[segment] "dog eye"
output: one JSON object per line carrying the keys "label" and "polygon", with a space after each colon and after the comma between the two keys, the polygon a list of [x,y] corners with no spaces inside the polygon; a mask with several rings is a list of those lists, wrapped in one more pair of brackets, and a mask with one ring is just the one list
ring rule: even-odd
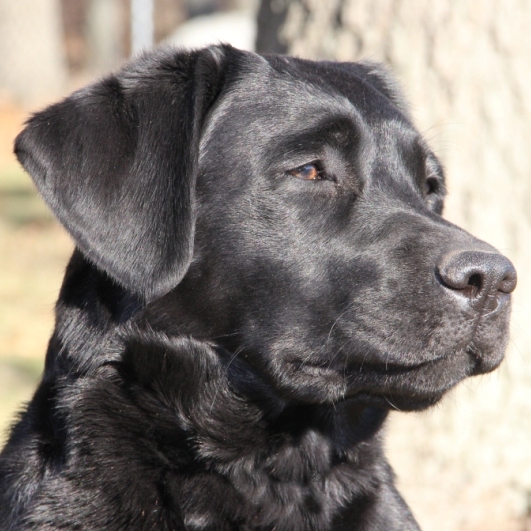
{"label": "dog eye", "polygon": [[437,178],[432,177],[427,179],[424,182],[424,191],[425,195],[430,195],[438,193],[440,190],[440,184]]}
{"label": "dog eye", "polygon": [[316,162],[312,162],[303,165],[289,171],[288,172],[289,175],[305,180],[320,180],[324,178],[324,173],[322,168],[320,164]]}

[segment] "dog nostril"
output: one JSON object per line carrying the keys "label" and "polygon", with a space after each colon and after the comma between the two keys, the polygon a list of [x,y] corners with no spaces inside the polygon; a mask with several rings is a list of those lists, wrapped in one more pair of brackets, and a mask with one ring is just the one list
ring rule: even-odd
{"label": "dog nostril", "polygon": [[482,251],[454,251],[442,257],[438,266],[438,273],[444,286],[465,296],[473,302],[491,299],[497,300],[501,293],[510,293],[516,288],[516,270],[510,261],[499,253]]}
{"label": "dog nostril", "polygon": [[483,280],[481,274],[477,273],[472,274],[468,280],[468,284],[466,288],[464,288],[470,298],[475,298],[480,292],[482,288],[483,284]]}
{"label": "dog nostril", "polygon": [[499,284],[498,289],[500,291],[503,293],[512,293],[516,287],[517,281],[517,275],[514,266],[509,262],[511,267],[507,270],[505,275]]}

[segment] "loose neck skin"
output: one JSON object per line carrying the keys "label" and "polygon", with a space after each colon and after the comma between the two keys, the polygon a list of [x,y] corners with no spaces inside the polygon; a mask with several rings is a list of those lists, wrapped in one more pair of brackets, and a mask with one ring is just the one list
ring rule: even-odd
{"label": "loose neck skin", "polygon": [[[352,398],[331,404],[308,404],[282,396],[246,361],[212,341],[190,337],[174,329],[155,328],[135,300],[75,254],[67,271],[64,287],[57,308],[56,332],[51,340],[41,393],[62,394],[61,412],[46,413],[52,421],[52,433],[40,435],[54,441],[50,463],[54,463],[53,477],[74,465],[80,478],[79,490],[90,488],[98,505],[109,503],[106,497],[115,492],[114,477],[127,477],[131,469],[145,472],[134,479],[134,492],[144,493],[135,506],[141,513],[122,516],[126,522],[151,514],[153,506],[165,507],[169,521],[180,517],[191,528],[217,529],[221,518],[227,529],[276,529],[280,531],[336,530],[336,524],[349,510],[359,516],[362,506],[377,498],[381,489],[392,483],[391,473],[383,458],[379,433],[388,411],[362,405]],[[95,469],[102,470],[95,486],[89,481]],[[56,398],[42,402],[53,409]],[[84,451],[90,441],[90,454]],[[68,439],[76,442],[67,448]]]}
{"label": "loose neck skin", "polygon": [[[125,349],[118,370],[129,385],[138,390],[137,403],[144,409],[151,403],[150,418],[161,418],[161,409],[173,417],[181,432],[180,439],[186,440],[186,448],[182,447],[179,459],[193,463],[195,473],[207,476],[206,482],[227,481],[227,495],[240,499],[241,514],[231,514],[230,518],[252,519],[259,529],[296,529],[300,522],[307,522],[306,512],[313,509],[312,525],[303,529],[327,529],[338,510],[354,501],[374,494],[388,479],[389,471],[382,465],[382,452],[378,434],[387,412],[348,400],[338,404],[321,405],[297,403],[277,396],[270,388],[244,361],[205,342],[183,337],[169,337],[163,333],[129,326],[124,336]],[[197,501],[192,492],[193,503],[188,499],[183,501],[190,511],[186,517],[191,521],[209,513],[215,519],[214,509]],[[169,440],[162,425],[151,427],[160,440]]]}

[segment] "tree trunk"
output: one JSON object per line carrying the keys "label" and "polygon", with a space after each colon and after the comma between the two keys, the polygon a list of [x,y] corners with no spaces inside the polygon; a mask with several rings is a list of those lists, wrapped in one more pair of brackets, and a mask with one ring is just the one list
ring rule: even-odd
{"label": "tree trunk", "polygon": [[[264,0],[259,14],[258,51],[282,50],[306,58],[352,60],[366,58],[389,63],[405,89],[417,124],[446,167],[450,195],[447,204],[446,217],[492,244],[513,260],[519,273],[519,284],[514,297],[512,339],[505,364],[494,375],[468,381],[436,408],[422,415],[393,414],[387,439],[388,453],[398,475],[400,487],[425,531],[523,531],[531,497],[531,59],[531,2],[512,0],[292,0]],[[267,13],[276,15],[273,23]]]}
{"label": "tree trunk", "polygon": [[27,105],[41,104],[58,96],[64,91],[67,75],[66,61],[63,47],[59,0],[0,0],[0,95]]}

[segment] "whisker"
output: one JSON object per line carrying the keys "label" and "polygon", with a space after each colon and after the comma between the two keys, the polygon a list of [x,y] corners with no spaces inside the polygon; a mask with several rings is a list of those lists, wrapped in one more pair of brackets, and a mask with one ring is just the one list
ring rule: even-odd
{"label": "whisker", "polygon": [[391,400],[386,396],[384,396],[385,400],[388,402],[392,409],[397,410],[395,411],[403,412],[400,408],[391,402]]}
{"label": "whisker", "polygon": [[[240,346],[232,355],[224,371],[224,380],[226,379],[229,369],[231,365],[234,361],[238,355],[243,349],[244,348]],[[210,413],[212,413],[213,408],[223,382],[220,381],[217,386],[216,389],[210,408]]]}

